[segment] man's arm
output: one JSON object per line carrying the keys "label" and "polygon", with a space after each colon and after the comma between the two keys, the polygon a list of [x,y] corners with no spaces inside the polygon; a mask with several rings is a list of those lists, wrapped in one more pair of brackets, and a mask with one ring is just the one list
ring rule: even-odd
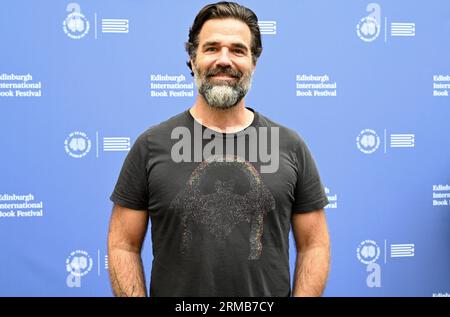
{"label": "man's arm", "polygon": [[329,270],[330,254],[330,244],[324,209],[320,209],[315,211],[304,213],[292,213],[292,225],[297,251],[296,263],[292,296],[296,297],[303,296],[321,296],[324,290]]}
{"label": "man's arm", "polygon": [[138,297],[147,296],[146,286],[144,272],[142,264],[141,251],[147,229],[148,221],[148,212],[129,209],[115,204],[112,213],[109,230],[108,239],[108,265],[112,288],[115,296],[134,296]]}

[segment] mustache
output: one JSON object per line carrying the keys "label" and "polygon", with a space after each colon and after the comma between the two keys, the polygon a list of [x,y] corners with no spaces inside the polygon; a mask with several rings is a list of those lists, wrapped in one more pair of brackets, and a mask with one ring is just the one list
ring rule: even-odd
{"label": "mustache", "polygon": [[243,73],[239,71],[235,70],[230,67],[219,67],[221,66],[214,68],[207,71],[206,71],[205,75],[206,77],[210,77],[216,75],[220,73],[224,74],[229,75],[236,78],[241,78],[243,75]]}

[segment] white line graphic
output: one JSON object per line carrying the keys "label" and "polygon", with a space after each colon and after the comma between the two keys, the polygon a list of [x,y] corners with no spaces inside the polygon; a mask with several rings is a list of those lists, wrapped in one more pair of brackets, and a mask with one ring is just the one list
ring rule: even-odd
{"label": "white line graphic", "polygon": [[391,147],[415,147],[415,135],[413,134],[391,134]]}
{"label": "white line graphic", "polygon": [[415,245],[413,244],[391,244],[391,257],[413,257],[415,254]]}
{"label": "white line graphic", "polygon": [[391,25],[391,36],[406,36],[411,37],[415,36],[415,23],[398,23],[392,22]]}
{"label": "white line graphic", "polygon": [[261,34],[271,35],[275,35],[276,34],[277,26],[276,27],[277,22],[275,21],[259,21],[258,23],[260,30]]}
{"label": "white line graphic", "polygon": [[129,33],[129,20],[125,19],[102,19],[102,33]]}
{"label": "white line graphic", "polygon": [[104,137],[103,140],[103,150],[106,151],[129,151],[130,149],[130,137]]}

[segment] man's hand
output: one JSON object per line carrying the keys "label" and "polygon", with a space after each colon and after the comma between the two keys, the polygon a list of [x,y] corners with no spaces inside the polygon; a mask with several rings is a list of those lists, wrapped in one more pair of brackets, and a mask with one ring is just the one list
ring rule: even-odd
{"label": "man's hand", "polygon": [[108,239],[108,264],[110,277],[113,291],[115,296],[147,296],[144,273],[142,264],[141,251],[147,229],[148,221],[148,212],[129,209],[115,204],[112,213],[109,230]]}
{"label": "man's hand", "polygon": [[330,257],[330,244],[324,209],[303,213],[292,213],[292,224],[294,236],[296,243],[297,252],[296,265],[294,277],[294,284],[292,296],[321,296],[325,287],[329,269]]}

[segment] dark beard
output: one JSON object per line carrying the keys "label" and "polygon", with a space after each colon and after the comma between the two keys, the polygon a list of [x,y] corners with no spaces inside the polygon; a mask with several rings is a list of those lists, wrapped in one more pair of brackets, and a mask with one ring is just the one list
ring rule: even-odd
{"label": "dark beard", "polygon": [[[199,92],[210,106],[217,109],[228,109],[237,105],[244,97],[247,94],[249,87],[244,87],[246,86],[242,79],[247,80],[247,79],[243,73],[232,69],[231,67],[219,67],[206,71],[204,75],[200,74],[201,78],[201,85],[199,85]],[[211,82],[210,78],[219,73],[223,73],[236,78],[236,81],[232,82],[225,80],[214,83]],[[197,68],[197,74],[199,73]]]}

